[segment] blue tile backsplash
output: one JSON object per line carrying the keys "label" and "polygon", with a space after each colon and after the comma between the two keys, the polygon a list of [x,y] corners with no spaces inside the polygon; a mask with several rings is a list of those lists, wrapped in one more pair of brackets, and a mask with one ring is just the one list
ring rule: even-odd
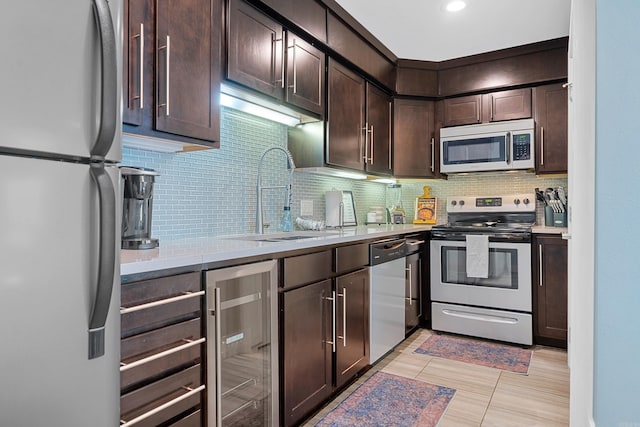
{"label": "blue tile backsplash", "polygon": [[[192,152],[169,154],[129,148],[123,148],[123,165],[151,168],[159,172],[154,189],[152,235],[161,241],[251,233],[255,232],[256,183],[260,159],[265,150],[273,146],[287,147],[287,126],[223,107],[221,117],[221,148]],[[431,193],[439,198],[438,222],[446,221],[444,198],[456,195],[492,195],[500,193],[533,192],[534,188],[567,186],[567,177],[536,177],[532,172],[498,173],[451,175],[447,180],[431,180],[402,182],[404,207],[409,221],[413,218],[413,204],[416,196],[421,195],[424,184],[431,186]],[[292,215],[294,219],[300,215],[300,200],[313,200],[313,219],[325,220],[324,192],[332,189],[351,190],[354,195],[358,222],[363,225],[370,206],[386,205],[386,185],[372,182],[330,177],[296,171],[292,177]],[[276,149],[266,156],[262,165],[262,186],[279,186],[287,183],[289,175],[284,154]],[[264,222],[272,224],[268,231],[274,231],[281,215],[285,199],[284,189],[264,190]],[[538,206],[538,223],[542,223],[542,207]]]}

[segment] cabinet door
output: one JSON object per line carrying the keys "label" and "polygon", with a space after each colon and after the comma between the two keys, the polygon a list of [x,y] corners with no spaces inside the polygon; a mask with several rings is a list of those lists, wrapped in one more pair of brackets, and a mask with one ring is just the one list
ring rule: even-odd
{"label": "cabinet door", "polygon": [[332,288],[331,279],[320,282],[282,293],[282,339],[284,343],[283,354],[283,397],[284,415],[283,424],[287,426],[294,425],[332,394],[332,346],[329,342],[333,340],[332,331],[332,301],[327,298],[332,298]]}
{"label": "cabinet door", "polygon": [[336,387],[340,387],[353,377],[362,369],[369,364],[369,273],[366,268],[352,273],[338,277],[336,281],[336,337]]}
{"label": "cabinet door", "polygon": [[139,125],[143,124],[143,110],[150,108],[152,99],[151,92],[147,89],[152,87],[153,30],[152,19],[152,0],[125,0],[124,9],[123,66],[123,122],[128,124]]}
{"label": "cabinet door", "polygon": [[241,0],[231,0],[229,3],[227,69],[227,78],[278,99],[283,99],[284,79],[283,59],[282,55],[284,47],[283,30],[281,25],[248,4]]}
{"label": "cabinet door", "polygon": [[321,51],[290,32],[287,35],[287,67],[286,80],[287,84],[286,97],[287,102],[315,113],[323,117],[325,104],[324,102],[325,74],[325,54]]}
{"label": "cabinet door", "polygon": [[422,271],[421,267],[422,263],[420,253],[415,253],[407,257],[406,262],[407,268],[406,273],[405,302],[405,322],[406,332],[408,333],[413,329],[418,326],[420,317],[422,314],[422,296],[421,291]]}
{"label": "cabinet door", "polygon": [[535,117],[536,127],[535,137],[536,141],[536,173],[567,173],[568,123],[568,110],[567,89],[561,84],[552,84],[534,88]]}
{"label": "cabinet door", "polygon": [[409,100],[405,99],[395,99],[394,104],[393,149],[393,171],[395,177],[406,177],[427,178],[436,176],[436,152],[437,148],[434,127],[434,101]]}
{"label": "cabinet door", "polygon": [[156,44],[156,115],[155,126],[157,130],[205,140],[219,141],[219,90],[220,76],[219,65],[220,23],[219,2],[215,0],[156,0],[157,21]]}
{"label": "cabinet door", "polygon": [[531,118],[532,114],[532,110],[531,99],[532,97],[530,88],[519,89],[496,92],[484,95],[486,108],[485,110],[488,116],[483,121],[489,122],[509,120]]}
{"label": "cabinet door", "polygon": [[316,0],[261,0],[266,4],[292,22],[297,25],[316,38],[326,43],[327,35],[326,8],[322,3]]}
{"label": "cabinet door", "polygon": [[467,96],[445,99],[444,102],[444,126],[452,126],[474,124],[481,123],[482,118],[481,115],[482,95],[472,95],[471,96]]}
{"label": "cabinet door", "polygon": [[365,167],[368,172],[388,175],[392,175],[392,143],[391,138],[392,102],[392,98],[384,92],[369,83],[366,83],[366,118],[365,122],[366,126],[365,151],[366,160]]}
{"label": "cabinet door", "polygon": [[568,293],[567,286],[567,242],[559,236],[536,236],[535,240],[534,255],[535,259],[534,266],[534,273],[535,277],[534,288],[534,335],[538,338],[546,338],[554,340],[566,347],[567,333],[567,297]]}
{"label": "cabinet door", "polygon": [[338,166],[359,170],[364,170],[364,135],[365,83],[364,79],[330,58],[329,63],[328,102],[327,163]]}

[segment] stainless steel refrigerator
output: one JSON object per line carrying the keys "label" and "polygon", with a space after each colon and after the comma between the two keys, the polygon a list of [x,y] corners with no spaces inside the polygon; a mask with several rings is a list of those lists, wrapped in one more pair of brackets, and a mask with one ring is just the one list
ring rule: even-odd
{"label": "stainless steel refrigerator", "polygon": [[120,189],[117,163],[120,159],[121,90],[120,85],[122,0],[31,0],[7,2],[0,13],[0,212],[0,426],[15,427],[113,427],[119,425],[119,283]]}

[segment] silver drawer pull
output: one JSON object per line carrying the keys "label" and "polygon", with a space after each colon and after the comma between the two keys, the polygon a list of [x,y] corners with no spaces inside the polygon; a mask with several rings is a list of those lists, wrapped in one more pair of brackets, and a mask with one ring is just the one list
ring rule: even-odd
{"label": "silver drawer pull", "polygon": [[123,372],[128,370],[145,364],[161,358],[195,346],[203,343],[207,340],[204,337],[196,340],[183,340],[188,342],[169,349],[138,360],[130,363],[121,363],[120,372]]}
{"label": "silver drawer pull", "polygon": [[425,240],[418,240],[416,241],[408,241],[406,242],[408,246],[414,246],[422,244],[426,243],[425,242]]}
{"label": "silver drawer pull", "polygon": [[182,295],[174,297],[151,302],[149,303],[139,305],[130,307],[120,307],[120,313],[121,315],[163,305],[179,301],[197,297],[204,296],[206,291],[199,291],[197,292],[186,292]]}
{"label": "silver drawer pull", "polygon": [[194,395],[199,393],[205,389],[205,385],[202,385],[194,389],[190,389],[187,387],[182,387],[189,390],[191,390],[186,393],[147,412],[129,421],[120,420],[120,427],[129,427],[134,425],[162,411],[167,408],[172,406],[180,402],[189,398]]}

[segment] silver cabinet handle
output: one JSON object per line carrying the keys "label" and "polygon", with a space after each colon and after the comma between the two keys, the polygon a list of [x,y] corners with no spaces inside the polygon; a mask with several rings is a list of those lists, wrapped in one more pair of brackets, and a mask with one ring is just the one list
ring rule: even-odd
{"label": "silver cabinet handle", "polygon": [[121,421],[120,427],[129,427],[134,425],[162,411],[167,408],[172,406],[180,402],[189,398],[194,395],[199,393],[204,390],[205,390],[206,386],[201,384],[198,388],[193,389],[186,387],[181,387],[187,390],[187,393],[186,393],[147,412],[127,422]]}
{"label": "silver cabinet handle", "polygon": [[205,342],[206,338],[205,337],[195,340],[183,340],[188,342],[187,343],[179,345],[170,349],[163,351],[133,362],[129,363],[121,363],[120,372],[123,372],[128,370],[145,364],[161,358],[201,344]]}
{"label": "silver cabinet handle", "polygon": [[276,57],[277,43],[280,42],[282,43],[281,51],[282,55],[280,66],[280,79],[274,79],[274,86],[278,83],[280,83],[281,88],[285,88],[285,69],[284,64],[285,46],[284,39],[286,32],[283,31],[281,38],[277,38],[276,34],[272,32],[272,72],[275,77],[277,64]]}
{"label": "silver cabinet handle", "polygon": [[493,107],[494,99],[493,95],[490,95],[490,121],[493,121],[494,115],[494,109]]}
{"label": "silver cabinet handle", "polygon": [[544,165],[544,127],[541,127],[541,149],[540,164],[541,166]]}
{"label": "silver cabinet handle", "polygon": [[434,173],[435,173],[435,165],[434,167],[435,159],[435,139],[433,136],[431,139],[431,172]]}
{"label": "silver cabinet handle", "polygon": [[292,59],[293,77],[293,93],[297,95],[297,72],[296,55],[297,49],[296,40],[294,37],[292,49],[293,49]]}
{"label": "silver cabinet handle", "polygon": [[196,292],[186,292],[182,295],[177,296],[135,306],[123,308],[120,309],[120,315],[125,314],[142,310],[167,304],[179,301],[202,296],[205,295],[205,291],[198,291]]}
{"label": "silver cabinet handle", "polygon": [[221,291],[218,287],[214,288],[215,330],[215,360],[216,382],[215,396],[216,426],[222,426],[222,373],[221,328]]}
{"label": "silver cabinet handle", "polygon": [[139,62],[140,60],[139,68],[140,72],[139,77],[140,84],[139,97],[139,105],[141,110],[144,109],[144,46],[145,48],[144,41],[144,24],[140,22],[140,47]]}
{"label": "silver cabinet handle", "polygon": [[165,115],[168,116],[170,115],[170,49],[171,51],[170,42],[170,37],[168,34],[166,37],[166,42],[165,46],[160,46],[157,50],[165,50],[165,57],[166,77],[165,85],[166,97],[165,102],[158,105],[160,107],[165,107]]}
{"label": "silver cabinet handle", "polygon": [[539,286],[543,288],[543,248],[541,244],[539,244]]}
{"label": "silver cabinet handle", "polygon": [[97,137],[91,152],[91,158],[103,159],[108,153],[113,143],[117,128],[120,124],[118,114],[118,103],[120,94],[118,92],[118,72],[115,29],[110,10],[108,0],[93,0],[92,4],[95,18],[97,23],[101,50],[101,98],[100,119]]}
{"label": "silver cabinet handle", "polygon": [[393,121],[392,112],[392,107],[390,102],[389,105],[389,171],[392,171],[393,167],[392,166],[392,143],[393,139],[392,132],[392,125]]}
{"label": "silver cabinet handle", "polygon": [[90,174],[98,189],[99,207],[99,257],[97,285],[88,328],[89,341],[88,358],[93,359],[103,356],[105,352],[105,326],[109,311],[114,279],[114,273],[116,258],[115,254],[116,248],[116,196],[113,182],[102,164],[92,163],[90,167]]}
{"label": "silver cabinet handle", "polygon": [[342,292],[342,294],[338,294],[337,296],[343,298],[343,302],[342,306],[343,310],[343,322],[343,327],[342,336],[337,337],[343,340],[343,347],[346,347],[347,343],[347,299],[346,288],[343,287]]}
{"label": "silver cabinet handle", "polygon": [[328,300],[332,302],[332,339],[331,341],[327,341],[328,344],[332,345],[332,352],[335,353],[336,351],[336,292],[332,290],[332,297],[327,297],[324,299]]}
{"label": "silver cabinet handle", "polygon": [[409,305],[412,305],[412,264],[409,264],[407,268],[405,269],[408,271],[409,275],[409,298],[408,296]]}
{"label": "silver cabinet handle", "polygon": [[[363,157],[365,164],[368,163],[368,159],[369,139],[369,131],[368,122],[366,122],[364,128],[362,128],[362,131],[364,131],[364,153]],[[361,154],[363,150],[361,148]]]}
{"label": "silver cabinet handle", "polygon": [[371,155],[369,159],[371,164],[373,165],[374,163],[374,127],[372,124],[370,127],[370,134],[371,132],[370,141],[370,153]]}

